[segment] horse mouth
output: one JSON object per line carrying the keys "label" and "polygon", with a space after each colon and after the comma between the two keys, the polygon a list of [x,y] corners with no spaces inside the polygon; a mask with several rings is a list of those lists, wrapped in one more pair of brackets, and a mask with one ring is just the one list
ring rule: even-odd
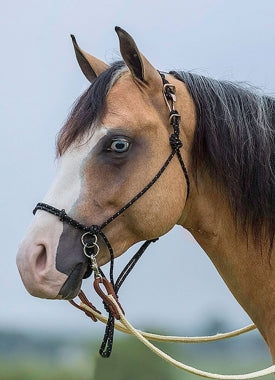
{"label": "horse mouth", "polygon": [[87,270],[87,267],[81,263],[78,263],[74,268],[63,285],[59,292],[58,296],[60,296],[64,300],[69,300],[74,298],[78,295],[81,288],[82,280]]}

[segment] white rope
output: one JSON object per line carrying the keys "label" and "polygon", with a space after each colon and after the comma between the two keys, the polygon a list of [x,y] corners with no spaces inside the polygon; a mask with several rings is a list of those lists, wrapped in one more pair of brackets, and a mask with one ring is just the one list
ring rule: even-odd
{"label": "white rope", "polygon": [[[115,306],[120,316],[120,322],[115,322],[115,328],[120,331],[125,332],[134,336],[150,349],[154,353],[169,363],[173,365],[190,373],[200,376],[208,378],[224,380],[246,380],[263,376],[274,373],[275,371],[275,364],[265,369],[250,373],[238,375],[224,375],[212,373],[200,370],[196,368],[187,365],[176,360],[152,344],[148,339],[151,339],[153,335],[153,337],[160,337],[154,334],[149,334],[151,337],[147,339],[148,334],[135,329],[125,317],[119,306],[115,300],[112,295],[108,295],[109,299]],[[92,309],[81,303],[81,307],[85,308],[87,310],[95,315],[95,317],[105,323],[105,319],[107,322],[107,318],[96,312]],[[252,325],[243,329],[235,330],[237,331],[246,330],[242,332],[253,330],[251,329],[256,328]],[[218,334],[218,336],[223,335],[229,335],[227,334]],[[240,334],[239,332],[238,334],[229,336],[235,336]],[[205,338],[214,338],[212,337],[202,337]],[[175,337],[181,339],[183,337]],[[170,339],[171,337],[166,337]],[[197,338],[194,339],[197,341]],[[192,340],[195,338],[191,338]],[[179,341],[178,339],[175,341]],[[172,340],[165,340],[170,341]]]}
{"label": "white rope", "polygon": [[[140,334],[149,340],[161,342],[178,343],[204,343],[216,341],[238,336],[242,334],[256,329],[256,327],[253,323],[247,326],[230,332],[224,333],[219,333],[214,335],[206,336],[193,337],[187,336],[171,336],[161,335],[140,331],[142,330],[137,330]],[[97,319],[106,324],[109,319],[105,316],[98,313],[94,310],[85,304],[81,302],[80,304],[81,308],[82,308],[93,314]],[[126,329],[122,323],[115,321],[115,329],[119,331],[127,334],[132,335],[127,328]]]}

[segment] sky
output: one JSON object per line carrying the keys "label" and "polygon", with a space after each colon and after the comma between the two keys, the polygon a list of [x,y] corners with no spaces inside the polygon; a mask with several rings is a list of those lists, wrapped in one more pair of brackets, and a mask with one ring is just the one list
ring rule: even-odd
{"label": "sky", "polygon": [[[55,157],[55,138],[75,100],[89,85],[76,63],[70,37],[71,33],[75,34],[81,47],[106,62],[112,62],[120,57],[117,37],[113,27],[117,25],[127,30],[134,38],[140,49],[157,68],[163,70],[189,70],[215,78],[249,82],[271,95],[275,95],[275,27],[275,2],[271,0],[261,2],[253,0],[191,0],[166,1],[130,0],[102,1],[49,0],[45,1],[29,0],[12,0],[1,4],[0,23],[1,47],[0,93],[1,139],[0,160],[2,180],[0,189],[1,219],[1,251],[0,280],[2,295],[0,314],[0,329],[49,331],[65,333],[72,330],[81,335],[102,332],[102,328],[91,324],[87,318],[64,301],[48,301],[31,297],[24,288],[15,264],[17,246],[24,235],[32,217],[32,209],[44,196],[54,176],[56,166]],[[164,326],[166,330],[187,334],[196,331],[213,319],[226,321],[230,327],[237,328],[250,323],[249,318],[226,287],[209,259],[188,233],[177,227],[149,249],[122,288],[120,297],[129,320],[137,326]],[[116,260],[116,269],[118,273],[133,251]],[[89,278],[84,285],[87,294],[94,300]]]}

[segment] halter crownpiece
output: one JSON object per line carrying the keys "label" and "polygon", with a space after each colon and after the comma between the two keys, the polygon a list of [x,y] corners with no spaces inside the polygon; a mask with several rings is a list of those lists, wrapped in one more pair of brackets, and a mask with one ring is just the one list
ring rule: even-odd
{"label": "halter crownpiece", "polygon": [[[113,221],[150,189],[163,173],[175,155],[177,155],[185,177],[187,188],[186,201],[190,192],[190,182],[187,170],[181,155],[180,150],[182,143],[179,137],[180,133],[180,124],[181,116],[175,108],[176,98],[175,87],[167,81],[164,74],[159,72],[163,85],[163,91],[164,99],[169,111],[169,122],[173,129],[173,133],[170,136],[169,140],[172,150],[168,158],[153,179],[137,194],[117,212],[100,225],[95,225],[87,226],[77,221],[69,216],[64,209],[60,210],[52,206],[45,203],[38,203],[33,211],[33,215],[38,210],[42,210],[50,213],[58,217],[63,222],[83,232],[81,238],[81,242],[83,249],[83,253],[90,261],[90,265],[94,273],[94,288],[103,300],[105,307],[109,313],[109,317],[103,341],[99,352],[104,357],[110,356],[112,348],[114,325],[114,318],[120,318],[113,304],[100,287],[100,283],[104,286],[108,294],[113,296],[117,303],[118,301],[117,293],[120,287],[139,259],[151,242],[154,242],[158,239],[149,240],[145,242],[123,270],[115,283],[113,278],[114,256],[112,247],[108,239],[102,230]],[[99,253],[100,249],[97,243],[99,235],[102,238],[109,251],[110,257],[110,271],[109,275],[110,281],[108,281],[100,268],[98,267],[96,257]]]}

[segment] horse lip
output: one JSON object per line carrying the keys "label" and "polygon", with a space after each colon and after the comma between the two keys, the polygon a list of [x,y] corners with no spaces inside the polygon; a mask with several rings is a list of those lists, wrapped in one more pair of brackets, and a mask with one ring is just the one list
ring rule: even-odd
{"label": "horse lip", "polygon": [[74,268],[63,285],[59,292],[58,296],[61,296],[63,300],[69,300],[75,298],[78,294],[80,290],[82,282],[83,277],[87,270],[86,266],[81,263],[78,263]]}

